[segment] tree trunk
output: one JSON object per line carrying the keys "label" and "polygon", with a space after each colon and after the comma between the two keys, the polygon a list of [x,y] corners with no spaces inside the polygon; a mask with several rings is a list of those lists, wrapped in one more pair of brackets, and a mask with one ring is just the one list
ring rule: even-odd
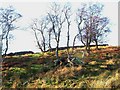
{"label": "tree trunk", "polygon": [[85,49],[88,53],[88,37],[86,38],[87,40],[86,41],[86,45]]}
{"label": "tree trunk", "polygon": [[[0,35],[0,59],[3,57],[1,57],[2,55],[2,35]],[[0,61],[1,61],[2,60],[0,60]]]}
{"label": "tree trunk", "polygon": [[89,55],[90,53],[90,44],[88,44],[88,50],[87,51]]}
{"label": "tree trunk", "polygon": [[59,61],[58,50],[59,46],[59,42],[57,42],[56,51],[56,57]]}
{"label": "tree trunk", "polygon": [[89,37],[88,46],[88,54],[90,54],[90,49],[91,37]]}
{"label": "tree trunk", "polygon": [[43,42],[43,52],[47,51],[46,50],[46,46],[45,39],[43,32],[44,31],[40,31],[42,36]]}
{"label": "tree trunk", "polygon": [[85,46],[85,50],[86,50],[89,55],[90,53],[90,43],[88,43],[88,39]]}
{"label": "tree trunk", "polygon": [[37,34],[35,30],[33,30],[34,32],[37,43],[38,46],[42,53],[43,51],[44,53],[44,51],[41,46],[38,39]]}
{"label": "tree trunk", "polygon": [[70,23],[68,21],[68,26],[67,39],[67,51],[68,59],[70,59],[69,46],[70,35],[69,32]]}
{"label": "tree trunk", "polygon": [[96,48],[96,50],[100,49],[98,48],[98,44],[97,40],[95,40]]}
{"label": "tree trunk", "polygon": [[87,45],[85,45],[85,49],[87,52]]}
{"label": "tree trunk", "polygon": [[51,32],[49,32],[49,51],[51,51]]}
{"label": "tree trunk", "polygon": [[8,49],[8,38],[6,39],[6,43],[5,54],[4,55],[6,56]]}
{"label": "tree trunk", "polygon": [[46,47],[45,38],[43,41],[43,47],[44,53],[46,51]]}
{"label": "tree trunk", "polygon": [[38,46],[42,53],[43,51],[44,53],[44,51],[41,46],[38,40],[37,42]]}
{"label": "tree trunk", "polygon": [[9,45],[8,41],[9,29],[6,35],[6,39],[5,37],[6,41],[6,46],[4,55],[6,56],[8,49],[8,43]]}
{"label": "tree trunk", "polygon": [[75,42],[78,35],[78,33],[74,38],[73,42],[73,46],[72,50],[74,50]]}
{"label": "tree trunk", "polygon": [[68,34],[67,38],[68,36],[67,41],[67,50],[69,50],[69,29],[67,34]]}
{"label": "tree trunk", "polygon": [[[2,35],[0,35],[0,68],[2,71],[2,61],[3,63],[2,54]],[[0,78],[0,86],[2,86],[2,78]],[[2,72],[1,70],[0,76],[2,76]]]}

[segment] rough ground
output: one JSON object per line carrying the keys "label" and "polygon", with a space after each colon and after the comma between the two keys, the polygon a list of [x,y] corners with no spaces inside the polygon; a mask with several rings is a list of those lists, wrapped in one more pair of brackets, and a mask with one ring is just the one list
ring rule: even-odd
{"label": "rough ground", "polygon": [[[2,70],[3,80],[3,87],[1,88],[113,88],[117,89],[120,88],[120,47],[101,46],[100,49],[101,50],[95,50],[93,47],[89,56],[87,56],[83,59],[81,59],[82,55],[81,50],[84,50],[84,48],[79,48],[75,49],[74,54],[73,53],[71,49],[70,50],[71,54],[73,54],[73,56],[79,58],[80,60],[84,60],[85,63],[83,64],[78,63],[77,66],[67,66],[63,64],[56,66],[54,66],[55,54],[55,52],[47,52],[43,54],[43,53],[30,54],[15,56],[6,56],[3,60],[2,66],[3,66]],[[67,58],[66,50],[63,50],[59,51],[59,56],[65,59]]]}

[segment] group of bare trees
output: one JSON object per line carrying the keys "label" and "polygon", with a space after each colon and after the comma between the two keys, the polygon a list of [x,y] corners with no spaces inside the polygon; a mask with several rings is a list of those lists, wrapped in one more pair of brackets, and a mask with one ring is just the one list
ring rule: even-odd
{"label": "group of bare trees", "polygon": [[[72,18],[71,20],[72,14],[73,14],[71,5],[68,3],[62,6],[62,5],[57,3],[53,3],[51,6],[50,11],[46,13],[44,20],[42,19],[36,21],[36,19],[33,23],[32,27],[31,27],[34,32],[37,42],[38,45],[41,51],[43,52],[47,51],[45,50],[48,46],[49,50],[52,48],[51,45],[52,37],[53,37],[56,43],[56,58],[60,59],[59,58],[58,53],[59,44],[60,42],[61,32],[65,30],[67,31],[66,36],[67,34],[67,42],[66,47],[67,45],[67,50],[68,58],[70,57],[69,53],[69,49],[70,33],[70,27],[72,26],[71,21],[72,23]],[[77,38],[78,39],[79,39],[85,47],[86,50],[89,54],[90,50],[90,45],[91,43],[95,43],[96,47],[97,50],[98,48],[98,43],[104,40],[102,38],[110,31],[107,25],[109,24],[109,19],[106,17],[102,16],[102,11],[104,6],[102,4],[96,3],[98,4],[94,3],[96,4],[82,4],[78,10],[77,10],[75,18],[78,30],[78,32],[74,38],[73,43],[73,47]],[[39,40],[38,39],[36,31],[37,32],[38,30],[41,34],[41,41]],[[44,35],[45,31],[47,33],[48,39],[47,41],[46,39]],[[68,26],[66,27],[68,28],[63,28],[64,25]]]}
{"label": "group of bare trees", "polygon": [[107,32],[111,32],[110,31],[107,25],[108,25],[109,21],[110,20],[106,17],[104,17],[100,14],[102,13],[103,5],[99,4],[93,4],[88,6],[85,4],[80,8],[78,9],[77,14],[77,19],[76,19],[79,32],[79,35],[78,35],[81,41],[84,45],[85,47],[86,45],[86,49],[89,53],[90,49],[90,44],[93,42],[95,42],[96,46],[96,49],[98,49],[98,44],[100,41],[104,41],[102,39],[102,36],[103,38],[106,33],[107,35]]}
{"label": "group of bare trees", "polygon": [[[110,32],[109,27],[108,29],[109,19],[106,17],[102,16],[103,5],[98,3],[88,4],[81,4],[77,11],[75,12],[72,11],[72,7],[70,3],[65,3],[67,4],[62,5],[59,3],[52,3],[50,9],[44,16],[44,17],[34,19],[31,25],[30,26],[32,27],[30,27],[34,34],[36,39],[37,45],[41,51],[42,52],[44,52],[48,50],[48,48],[51,52],[52,46],[51,42],[54,41],[54,46],[56,46],[56,58],[59,59],[58,53],[61,36],[61,32],[67,31],[66,36],[67,36],[66,41],[67,50],[68,58],[70,58],[69,50],[70,38],[71,37],[70,32],[72,25],[71,23],[74,22],[72,18],[74,15],[74,19],[76,22],[78,33],[74,36],[73,45],[74,47],[76,39],[80,40],[85,47],[86,47],[86,50],[89,54],[90,49],[90,45],[91,43],[95,43],[96,45],[96,49],[98,49],[98,46],[99,42],[103,41],[103,37],[109,32]],[[13,7],[9,7],[7,8],[1,8],[0,11],[0,42],[2,47],[2,43],[4,47],[4,50],[1,46],[1,50],[6,54],[8,49],[10,34],[11,31],[17,28],[15,25],[15,23],[22,15],[16,12],[14,8]],[[67,27],[64,27],[65,26]]]}
{"label": "group of bare trees", "polygon": [[[70,29],[70,25],[71,21],[70,22],[71,10],[71,6],[67,5],[67,4],[63,7],[60,6],[62,5],[55,3],[54,2],[51,6],[51,10],[48,12],[47,13],[46,17],[45,15],[45,20],[41,20],[40,24],[38,20],[37,22],[35,21],[34,20],[32,27],[31,27],[34,32],[37,42],[38,45],[41,51],[43,52],[47,51],[45,49],[47,48],[45,48],[47,45],[50,51],[52,47],[51,46],[51,34],[52,36],[53,37],[56,44],[56,57],[59,58],[58,54],[58,50],[60,41],[61,33],[62,32],[64,23],[67,21],[68,26],[67,31],[67,47],[69,47],[70,34],[69,33]],[[38,29],[41,33],[42,38],[41,41],[39,41],[37,36],[36,31],[38,31]],[[47,39],[46,41],[43,33],[46,28],[46,34],[48,31],[48,43],[46,43]],[[69,51],[67,48],[67,52],[69,53]],[[44,49],[41,48],[43,47]],[[38,26],[37,24],[38,22]]]}

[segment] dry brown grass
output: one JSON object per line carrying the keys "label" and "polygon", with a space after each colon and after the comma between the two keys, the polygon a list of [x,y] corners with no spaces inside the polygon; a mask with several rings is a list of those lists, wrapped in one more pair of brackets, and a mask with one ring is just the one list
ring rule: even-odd
{"label": "dry brown grass", "polygon": [[[90,84],[89,82],[90,86],[90,87],[95,88],[113,88],[111,87],[116,86],[116,88],[120,88],[120,73],[118,72],[119,70],[120,69],[116,70],[117,71],[113,72],[113,74],[104,79],[104,78],[92,81]],[[104,76],[103,73],[102,76]],[[101,76],[100,75],[100,77],[101,77]]]}
{"label": "dry brown grass", "polygon": [[[80,88],[84,87],[91,88],[111,88],[115,87],[116,88],[120,88],[120,66],[119,68],[120,62],[119,55],[120,51],[120,47],[119,49],[115,47],[101,47],[101,49],[96,51],[94,47],[91,51],[91,55],[84,58],[84,61],[89,63],[84,65],[74,66],[68,67],[63,65],[59,66],[51,67],[51,65],[55,63],[52,62],[55,60],[55,53],[50,52],[46,52],[46,53],[39,56],[35,55],[37,56],[31,56],[36,58],[30,62],[27,61],[29,61],[29,57],[28,55],[22,56],[20,58],[15,56],[11,58],[12,57],[6,57],[6,62],[3,63],[3,66],[7,68],[8,72],[10,68],[6,66],[13,65],[14,68],[14,66],[15,66],[13,61],[16,61],[18,66],[17,67],[21,68],[22,64],[24,63],[28,65],[27,68],[31,68],[30,67],[33,63],[34,65],[38,64],[41,64],[46,66],[50,68],[51,69],[45,72],[44,71],[39,73],[39,72],[30,76],[29,77],[27,85],[24,87],[31,88],[60,88],[64,87],[73,88]],[[21,78],[18,78],[14,77],[14,80],[11,86],[10,87],[16,88],[20,83],[21,85]],[[82,49],[80,48],[75,50],[75,55],[73,56],[80,57],[80,59],[82,54],[80,53]],[[66,55],[66,50],[59,52],[60,57],[62,57]],[[15,76],[9,76],[8,73],[5,73],[4,77],[8,77],[7,78]],[[4,83],[9,82],[9,79],[4,78]],[[106,53],[108,53],[110,58],[106,58]],[[30,78],[34,78],[32,79],[30,81]],[[31,58],[33,59],[35,58]],[[112,67],[112,71],[111,69]],[[25,82],[24,80],[23,82]],[[71,52],[72,54],[72,51]],[[99,74],[96,74],[97,73]]]}

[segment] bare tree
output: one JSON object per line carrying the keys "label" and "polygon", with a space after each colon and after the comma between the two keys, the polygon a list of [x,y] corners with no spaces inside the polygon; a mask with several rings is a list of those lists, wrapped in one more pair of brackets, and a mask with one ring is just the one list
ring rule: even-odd
{"label": "bare tree", "polygon": [[94,17],[93,20],[94,18],[93,27],[93,35],[92,39],[94,43],[95,41],[96,48],[98,51],[98,43],[99,43],[106,41],[102,39],[104,38],[105,40],[105,38],[110,31],[109,27],[107,26],[109,23],[109,21],[107,17]]}
{"label": "bare tree", "polygon": [[62,27],[63,27],[63,23],[65,22],[65,18],[64,15],[63,10],[60,6],[60,4],[54,3],[53,3],[51,7],[51,11],[48,13],[49,19],[51,23],[52,27],[52,32],[53,32],[56,43],[56,57],[59,61],[58,51],[60,39]]}
{"label": "bare tree", "polygon": [[39,41],[36,30],[33,28],[31,29],[33,29],[36,40],[38,46],[42,53],[43,52],[44,52],[42,48],[42,46]]}
{"label": "bare tree", "polygon": [[68,59],[70,59],[69,47],[70,35],[70,28],[71,22],[70,18],[72,14],[71,13],[71,7],[69,3],[67,3],[64,7],[63,11],[64,11],[65,18],[67,22],[67,49]]}
{"label": "bare tree", "polygon": [[88,18],[87,11],[85,3],[81,8],[79,8],[76,14],[76,20],[78,29],[81,42],[85,45],[83,46],[86,46],[86,50],[87,50],[88,44],[88,39],[91,39],[88,37],[89,31],[88,26],[90,26],[86,24],[88,23],[85,24],[86,21],[87,23]]}
{"label": "bare tree", "polygon": [[10,32],[18,27],[15,26],[15,23],[17,20],[18,19],[21,17],[22,17],[22,15],[16,12],[14,8],[11,6],[7,8],[1,8],[0,11],[0,22],[1,36],[1,41],[2,43],[4,39],[5,41],[5,46],[4,44],[5,48],[3,51],[4,51],[4,55],[6,55],[7,52],[9,47],[9,42]]}
{"label": "bare tree", "polygon": [[[33,22],[33,26],[32,24],[31,28],[34,32],[34,33],[37,43],[38,46],[41,51],[44,52],[46,51],[46,45],[47,47],[46,43],[47,45],[46,40],[46,36],[45,35],[48,23],[46,17],[42,18],[40,19],[42,20],[35,19]],[[39,38],[38,33],[39,33],[41,37],[39,40],[38,36]],[[40,41],[40,39],[41,39],[41,40]]]}

